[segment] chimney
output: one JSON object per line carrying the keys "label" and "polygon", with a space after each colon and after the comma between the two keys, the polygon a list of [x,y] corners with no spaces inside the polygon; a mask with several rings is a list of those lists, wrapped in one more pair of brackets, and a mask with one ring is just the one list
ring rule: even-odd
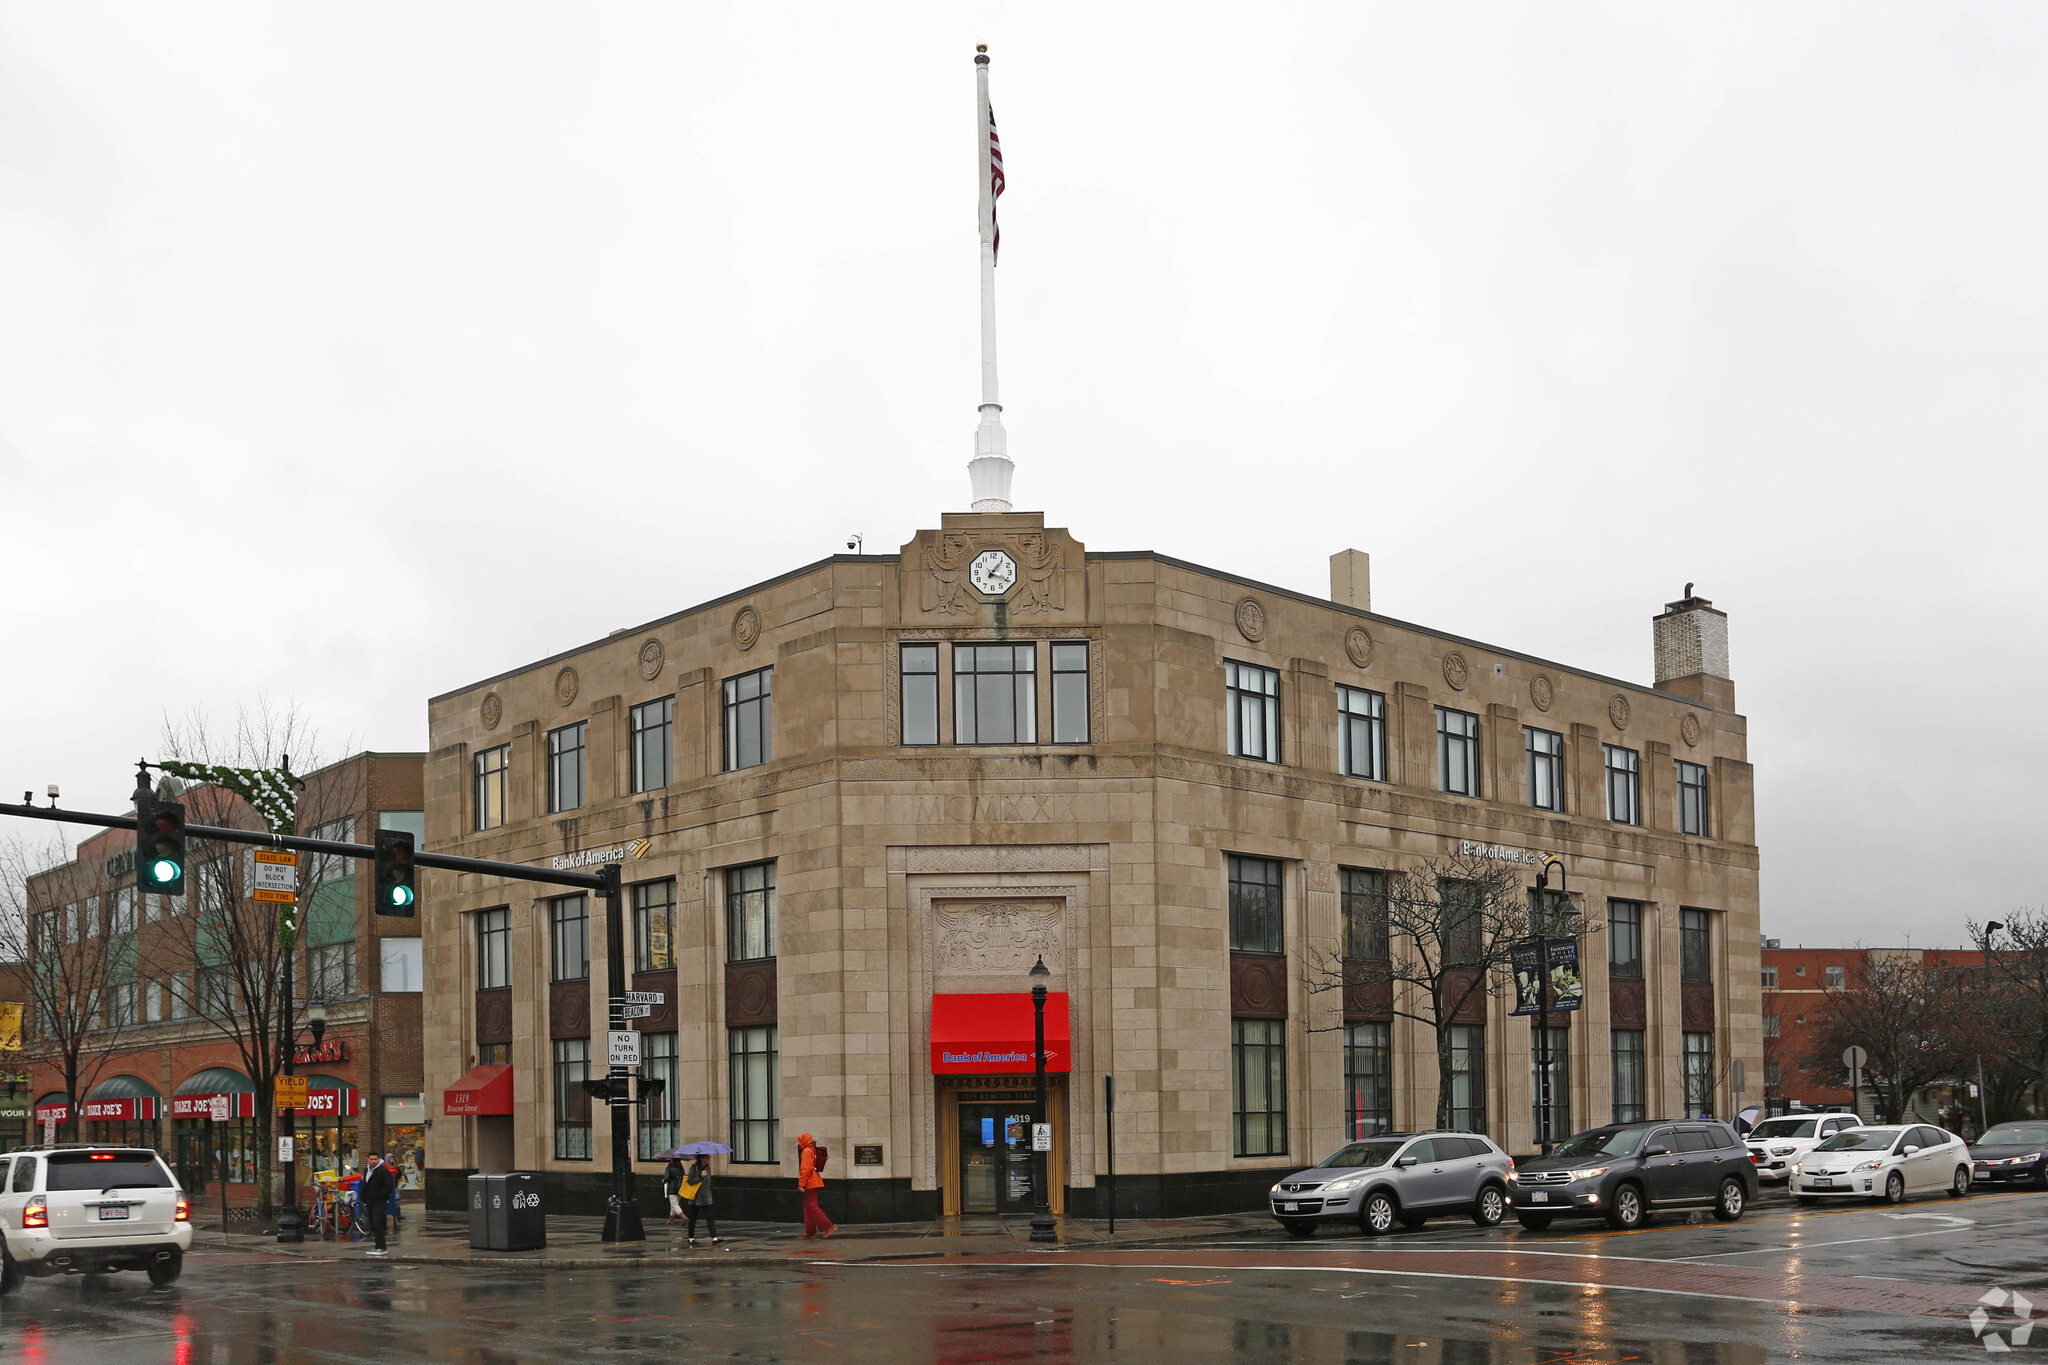
{"label": "chimney", "polygon": [[1717,710],[1734,710],[1734,693],[1730,675],[1726,613],[1714,608],[1710,600],[1694,595],[1689,582],[1680,600],[1666,604],[1664,612],[1653,618],[1655,684],[1658,688],[1691,697]]}
{"label": "chimney", "polygon": [[1355,549],[1347,549],[1330,556],[1331,598],[1335,603],[1370,611],[1369,554]]}

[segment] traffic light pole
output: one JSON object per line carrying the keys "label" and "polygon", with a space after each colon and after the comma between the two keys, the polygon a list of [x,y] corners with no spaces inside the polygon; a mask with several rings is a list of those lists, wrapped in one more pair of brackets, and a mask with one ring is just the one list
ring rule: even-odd
{"label": "traffic light pole", "polygon": [[[607,1090],[613,1185],[601,1236],[607,1242],[639,1241],[644,1239],[631,1156],[632,1112],[628,1073],[624,1067],[610,1063],[609,1036],[607,1040]],[[608,1031],[624,1031],[631,1027],[625,1016],[625,949],[620,864],[604,864],[599,874],[604,885],[599,889],[605,905],[607,959]]]}

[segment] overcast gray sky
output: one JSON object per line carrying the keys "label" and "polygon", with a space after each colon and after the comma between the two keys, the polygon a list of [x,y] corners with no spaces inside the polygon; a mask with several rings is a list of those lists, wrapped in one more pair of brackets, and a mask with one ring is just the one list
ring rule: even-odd
{"label": "overcast gray sky", "polygon": [[[67,805],[115,808],[168,713],[295,696],[328,735],[391,750],[424,746],[426,696],[746,585],[865,538],[879,552],[965,504],[977,394],[972,43],[989,41],[1008,174],[999,311],[1016,499],[1100,549],[1149,548],[1319,594],[1333,549],[1369,550],[1378,610],[1507,647],[1649,682],[1651,616],[1689,580],[1731,614],[1733,669],[1756,768],[1766,932],[1809,943],[1959,941],[1964,918],[2043,902],[2048,727],[2042,539],[2048,11],[2037,5],[1276,5],[106,6],[0,3],[0,791],[62,783]],[[230,602],[189,606],[182,630],[145,629],[139,590],[165,580]]]}

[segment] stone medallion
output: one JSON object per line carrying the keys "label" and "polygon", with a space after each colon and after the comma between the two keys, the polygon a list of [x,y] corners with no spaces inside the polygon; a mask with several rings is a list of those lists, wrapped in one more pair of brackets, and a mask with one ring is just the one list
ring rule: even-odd
{"label": "stone medallion", "polygon": [[1554,701],[1553,685],[1547,675],[1539,674],[1530,679],[1529,692],[1532,703],[1540,712],[1548,712]]}
{"label": "stone medallion", "polygon": [[1255,598],[1248,596],[1239,601],[1235,610],[1235,622],[1239,631],[1248,641],[1257,642],[1264,640],[1266,632],[1266,615],[1262,606]]}
{"label": "stone medallion", "polygon": [[1631,717],[1631,707],[1627,698],[1621,694],[1616,694],[1611,698],[1608,709],[1608,714],[1611,722],[1616,730],[1626,730]]}
{"label": "stone medallion", "polygon": [[755,607],[749,605],[742,607],[734,616],[731,630],[734,643],[742,651],[750,650],[758,640],[761,632],[761,618]]}
{"label": "stone medallion", "polygon": [[480,720],[486,730],[494,730],[502,720],[503,704],[499,694],[492,692],[483,699],[480,708]]}
{"label": "stone medallion", "polygon": [[1363,627],[1354,627],[1347,632],[1345,639],[1345,651],[1354,666],[1362,670],[1368,668],[1372,658],[1373,642],[1369,633]]}
{"label": "stone medallion", "polygon": [[1681,720],[1680,732],[1683,740],[1689,747],[1697,746],[1703,734],[1703,727],[1697,715],[1689,712]]}
{"label": "stone medallion", "polygon": [[1442,670],[1446,682],[1455,690],[1463,690],[1467,685],[1469,673],[1467,662],[1461,654],[1454,651],[1446,654],[1443,659]]}
{"label": "stone medallion", "polygon": [[559,704],[565,707],[573,703],[579,693],[580,681],[577,671],[572,667],[565,666],[559,671],[555,680],[554,690]]}
{"label": "stone medallion", "polygon": [[657,638],[650,637],[641,646],[638,655],[639,669],[643,678],[650,681],[658,677],[662,670],[665,660],[665,651],[661,641]]}

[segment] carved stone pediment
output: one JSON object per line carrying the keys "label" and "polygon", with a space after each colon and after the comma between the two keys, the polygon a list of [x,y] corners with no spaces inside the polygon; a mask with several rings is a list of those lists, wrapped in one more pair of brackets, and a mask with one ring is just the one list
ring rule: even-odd
{"label": "carved stone pediment", "polygon": [[1048,971],[1058,975],[1066,971],[1065,908],[1062,900],[1004,898],[981,901],[933,901],[933,972],[939,976],[999,976],[1021,979],[1042,956]]}

